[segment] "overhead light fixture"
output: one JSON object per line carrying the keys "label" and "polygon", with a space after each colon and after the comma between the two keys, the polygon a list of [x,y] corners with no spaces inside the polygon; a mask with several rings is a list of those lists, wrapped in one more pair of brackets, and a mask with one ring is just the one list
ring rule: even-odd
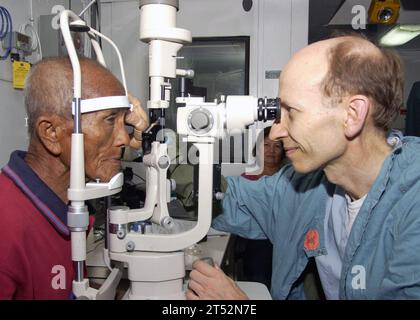
{"label": "overhead light fixture", "polygon": [[400,4],[400,0],[372,0],[368,13],[370,23],[387,24],[394,24],[399,16]]}
{"label": "overhead light fixture", "polygon": [[405,44],[419,35],[420,35],[420,25],[397,25],[381,37],[378,43],[382,46],[399,46]]}

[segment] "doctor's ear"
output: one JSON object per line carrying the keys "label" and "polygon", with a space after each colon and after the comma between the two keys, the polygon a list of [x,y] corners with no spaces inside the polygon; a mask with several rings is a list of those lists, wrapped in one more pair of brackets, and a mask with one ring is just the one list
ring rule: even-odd
{"label": "doctor's ear", "polygon": [[353,138],[361,132],[367,121],[369,111],[372,105],[368,97],[361,95],[354,95],[349,98],[347,106],[346,115],[344,126],[345,135],[349,138]]}
{"label": "doctor's ear", "polygon": [[36,121],[35,125],[35,129],[36,135],[42,145],[51,153],[56,156],[59,156],[62,152],[62,143],[64,138],[69,135],[65,133],[69,130],[69,120],[63,118],[57,115],[52,115],[50,116],[40,116]]}

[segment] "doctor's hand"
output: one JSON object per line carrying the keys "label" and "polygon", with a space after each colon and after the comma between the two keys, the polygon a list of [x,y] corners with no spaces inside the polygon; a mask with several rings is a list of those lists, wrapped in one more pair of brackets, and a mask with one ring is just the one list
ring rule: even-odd
{"label": "doctor's hand", "polygon": [[218,265],[214,267],[203,261],[197,260],[192,265],[193,269],[190,273],[189,287],[186,293],[186,298],[189,300],[244,300],[249,299],[245,293],[238,287],[232,279],[225,275]]}
{"label": "doctor's hand", "polygon": [[133,106],[132,111],[127,111],[125,118],[125,122],[126,124],[134,127],[134,131],[130,136],[130,141],[129,146],[134,149],[139,149],[142,145],[142,132],[148,127],[149,123],[148,118],[146,113],[141,106],[140,101],[135,97],[129,94],[129,101]]}

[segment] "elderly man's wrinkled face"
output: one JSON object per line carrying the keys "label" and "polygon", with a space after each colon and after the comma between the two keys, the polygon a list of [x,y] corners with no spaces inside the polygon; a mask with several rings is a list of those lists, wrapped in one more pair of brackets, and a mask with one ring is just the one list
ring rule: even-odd
{"label": "elderly man's wrinkled face", "polygon": [[346,145],[343,127],[345,111],[337,105],[332,105],[322,94],[321,83],[328,69],[326,54],[322,55],[322,48],[306,48],[292,59],[285,68],[281,76],[279,94],[281,101],[281,122],[273,124],[269,137],[274,140],[279,140],[283,142],[285,154],[290,160],[296,171],[304,173],[323,168],[343,153]]}
{"label": "elderly man's wrinkled face", "polygon": [[109,109],[90,113],[82,116],[82,131],[84,135],[85,157],[85,166],[86,176],[91,179],[99,179],[102,181],[109,181],[114,175],[120,171],[121,165],[122,148],[129,144],[129,137],[124,122],[126,109]]}

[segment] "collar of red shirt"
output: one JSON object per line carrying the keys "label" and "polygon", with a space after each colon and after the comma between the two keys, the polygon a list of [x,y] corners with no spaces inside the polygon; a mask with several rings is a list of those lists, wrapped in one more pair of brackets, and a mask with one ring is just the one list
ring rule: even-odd
{"label": "collar of red shirt", "polygon": [[17,186],[33,203],[39,210],[39,211],[53,226],[58,232],[66,236],[70,234],[67,224],[67,205],[48,187],[26,163],[24,160],[26,152],[22,151],[14,151],[11,155],[9,162],[1,169],[3,173],[11,179]]}

